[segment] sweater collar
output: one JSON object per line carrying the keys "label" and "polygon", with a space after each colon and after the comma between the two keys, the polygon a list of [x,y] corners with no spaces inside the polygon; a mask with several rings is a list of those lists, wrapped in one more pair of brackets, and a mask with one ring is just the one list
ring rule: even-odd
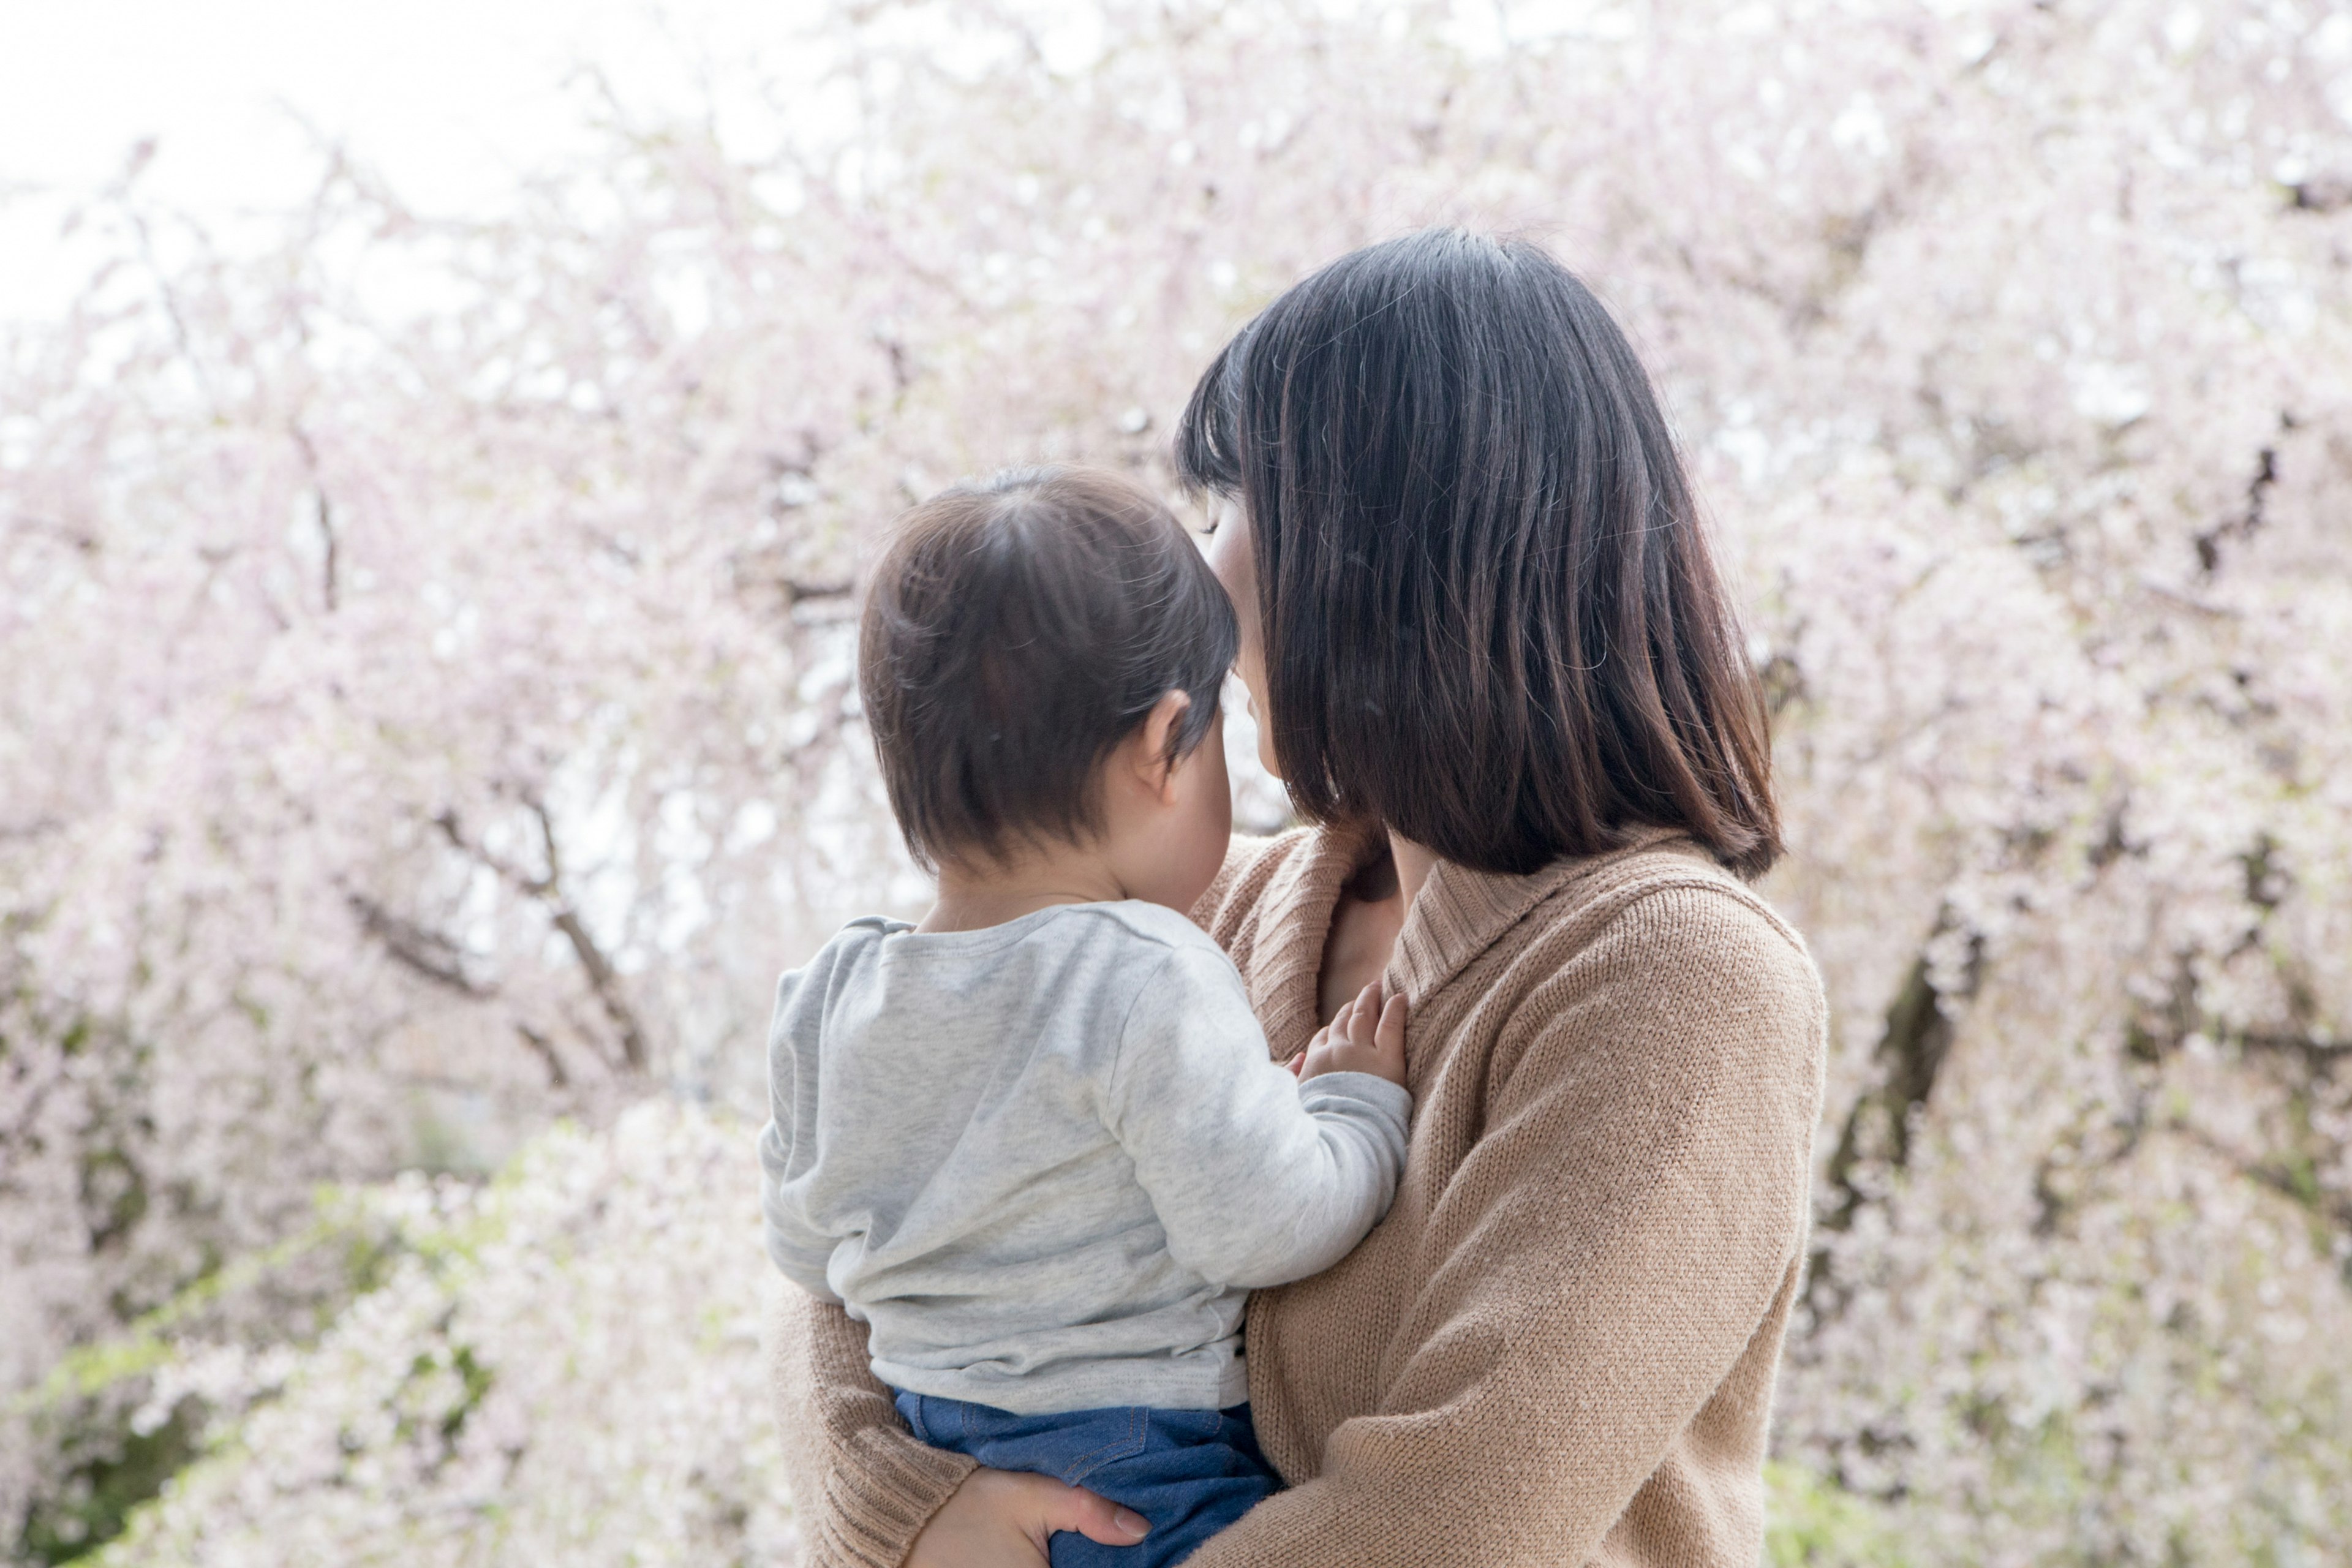
{"label": "sweater collar", "polygon": [[1302,1047],[1318,1025],[1318,982],[1339,894],[1349,878],[1374,857],[1381,839],[1377,826],[1345,825],[1309,828],[1303,851],[1286,858],[1262,894],[1255,921],[1256,955],[1248,976],[1252,1004],[1267,1033],[1276,1059],[1286,1059]]}
{"label": "sweater collar", "polygon": [[[1685,838],[1677,829],[1644,826],[1630,830],[1622,846],[1598,855],[1565,858],[1526,875],[1496,874],[1439,860],[1408,912],[1382,978],[1417,1008],[1545,900],[1562,889],[1638,853]],[[1305,853],[1292,858],[1266,889],[1258,922],[1259,962],[1253,966],[1251,997],[1281,1058],[1300,1046],[1319,1022],[1317,985],[1337,900],[1346,882],[1379,852],[1382,832],[1376,826],[1352,825],[1312,828]]]}
{"label": "sweater collar", "polygon": [[1487,873],[1439,860],[1408,911],[1384,976],[1385,985],[1403,992],[1410,1006],[1416,1006],[1450,981],[1539,904],[1567,886],[1594,877],[1644,851],[1671,847],[1696,850],[1681,830],[1643,825],[1628,830],[1621,846],[1600,854],[1559,858],[1527,875]]}

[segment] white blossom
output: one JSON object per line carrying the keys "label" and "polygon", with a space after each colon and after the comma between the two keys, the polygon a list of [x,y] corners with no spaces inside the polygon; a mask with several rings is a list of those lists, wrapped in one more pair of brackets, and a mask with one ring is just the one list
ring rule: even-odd
{"label": "white blossom", "polygon": [[[1463,25],[1437,9],[1107,3],[1039,43],[1011,13],[955,7],[952,47],[898,7],[819,7],[798,41],[832,73],[780,147],[613,110],[602,153],[526,184],[500,222],[431,222],[342,155],[273,247],[226,251],[126,184],[78,220],[115,258],[68,318],[0,346],[0,1512],[67,1518],[89,1443],[197,1429],[205,1449],[112,1550],[119,1562],[772,1561],[789,1536],[748,1330],[761,1265],[748,1213],[761,1026],[773,977],[846,915],[919,900],[863,748],[847,658],[852,585],[878,526],[931,485],[1013,462],[1084,458],[1169,480],[1163,442],[1208,355],[1287,281],[1353,245],[1433,220],[1523,227],[1552,242],[1622,316],[1659,377],[1717,526],[1773,703],[1790,858],[1766,889],[1807,933],[1834,1005],[1813,1272],[1776,1398],[1775,1549],[1785,1562],[2321,1563],[2352,1547],[2352,27],[2336,7],[2254,0],[1549,6]],[[1277,820],[1279,788],[1245,769],[1244,819]],[[297,1240],[370,1237],[349,1269]]]}

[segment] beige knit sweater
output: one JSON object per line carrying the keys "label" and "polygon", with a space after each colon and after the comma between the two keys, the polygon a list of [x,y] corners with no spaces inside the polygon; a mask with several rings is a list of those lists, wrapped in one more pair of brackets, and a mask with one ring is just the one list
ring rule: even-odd
{"label": "beige knit sweater", "polygon": [[[1290,1484],[1189,1560],[1193,1568],[1474,1563],[1494,1568],[1594,1563],[1753,1568],[1763,1534],[1761,1470],[1774,1372],[1803,1258],[1811,1138],[1822,1081],[1825,1009],[1800,939],[1743,885],[1685,839],[1654,831],[1623,850],[1509,878],[1439,865],[1411,910],[1385,977],[1409,997],[1408,1071],[1416,1103],[1405,1175],[1391,1214],[1349,1258],[1323,1275],[1253,1297],[1244,1336],[1255,1424],[1266,1454]],[[782,1307],[772,1359],[808,1563],[893,1568],[972,1463],[913,1440],[866,1369],[863,1331],[837,1310],[801,1298]],[[1369,836],[1305,829],[1271,840],[1239,840],[1197,914],[1239,965],[1278,1058],[1301,1049],[1313,1029],[1321,955],[1339,888],[1370,848]]]}

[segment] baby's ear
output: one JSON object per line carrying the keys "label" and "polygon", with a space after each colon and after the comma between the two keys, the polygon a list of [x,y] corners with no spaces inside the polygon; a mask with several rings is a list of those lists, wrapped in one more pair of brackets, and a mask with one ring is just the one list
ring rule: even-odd
{"label": "baby's ear", "polygon": [[1176,767],[1176,740],[1192,702],[1188,693],[1172,689],[1161,694],[1145,718],[1137,736],[1137,761],[1149,781],[1165,797],[1171,795]]}

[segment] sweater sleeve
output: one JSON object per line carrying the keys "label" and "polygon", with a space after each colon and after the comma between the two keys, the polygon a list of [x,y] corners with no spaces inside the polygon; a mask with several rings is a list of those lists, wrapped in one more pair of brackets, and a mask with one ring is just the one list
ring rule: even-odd
{"label": "sweater sleeve", "polygon": [[770,1375],[799,1531],[801,1568],[898,1568],[923,1528],[976,1467],[974,1459],[918,1441],[898,1416],[889,1390],[871,1374],[865,1326],[848,1317],[843,1308],[788,1288],[774,1290],[768,1319]]}
{"label": "sweater sleeve", "polygon": [[[1772,1314],[1802,1242],[1822,1026],[1818,983],[1801,951],[1720,892],[1686,889],[1640,900],[1563,973],[1531,989],[1496,1042],[1484,1126],[1438,1201],[1395,1339],[1367,1350],[1384,1370],[1375,1412],[1342,1422],[1326,1441],[1316,1476],[1261,1504],[1191,1559],[1193,1568],[1475,1562],[1505,1568],[1589,1561]],[[1584,967],[1660,962],[1672,972],[1635,993],[1592,984]]]}
{"label": "sweater sleeve", "polygon": [[1232,965],[1214,951],[1178,948],[1141,988],[1129,1012],[1105,1092],[1105,1123],[1129,1154],[1178,1263],[1219,1285],[1256,1289],[1319,1273],[1347,1253],[1387,1211],[1403,1162],[1412,1095],[1400,1086],[1367,1073],[1330,1073],[1301,1084],[1270,1059],[1268,1047]]}

